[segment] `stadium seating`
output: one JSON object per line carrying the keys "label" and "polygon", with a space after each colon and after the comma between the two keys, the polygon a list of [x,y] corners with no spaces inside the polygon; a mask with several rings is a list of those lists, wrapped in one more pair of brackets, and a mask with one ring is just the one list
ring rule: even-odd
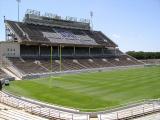
{"label": "stadium seating", "polygon": [[[142,64],[133,58],[129,56],[125,55],[120,55],[120,56],[113,58],[114,57],[106,58],[92,58],[94,57],[86,58],[82,58],[70,59],[62,58],[61,69],[63,71],[79,70],[84,69],[100,68],[105,67],[125,66],[134,65],[138,65]],[[9,58],[9,59],[13,64],[15,66],[21,71],[22,71],[26,74],[43,73],[60,71],[60,60],[58,59],[53,59],[52,62],[52,66],[50,59],[38,59],[40,58],[35,59],[17,58]]]}
{"label": "stadium seating", "polygon": [[[11,21],[7,21],[8,24],[14,29],[16,33],[22,40],[27,39],[30,41],[32,40],[34,42],[43,42],[61,43],[76,44],[91,45],[95,45],[102,44],[114,47],[117,46],[110,39],[105,36],[100,32],[99,31],[93,32],[85,30],[68,29],[53,27],[46,27],[41,25],[27,24],[20,23]],[[103,40],[105,39],[107,42],[107,43]]]}
{"label": "stadium seating", "polygon": [[67,68],[69,68],[69,70],[78,70],[83,69],[85,68],[81,65],[77,63],[73,62],[73,60],[69,59],[64,60],[62,61],[63,65]]}
{"label": "stadium seating", "polygon": [[17,58],[10,58],[10,60],[14,65],[15,66],[25,73],[27,74],[36,73],[41,73],[48,72],[48,70],[47,70],[39,64],[34,61],[36,60],[28,59],[27,59],[23,61],[21,59]]}
{"label": "stadium seating", "polygon": [[100,67],[98,63],[94,62],[93,59],[79,59],[78,62],[84,66],[86,66],[86,68],[99,68]]}
{"label": "stadium seating", "polygon": [[93,61],[99,65],[101,67],[114,67],[115,65],[109,62],[108,59],[103,58],[99,59],[98,58],[94,58]]}

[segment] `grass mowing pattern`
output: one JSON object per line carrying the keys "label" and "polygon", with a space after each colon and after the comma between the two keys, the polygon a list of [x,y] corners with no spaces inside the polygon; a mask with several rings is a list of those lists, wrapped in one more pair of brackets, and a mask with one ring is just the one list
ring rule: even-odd
{"label": "grass mowing pattern", "polygon": [[52,77],[32,80],[16,81],[11,82],[10,86],[6,87],[5,89],[17,95],[21,95],[27,97],[32,98],[51,103],[71,107],[77,108],[81,110],[88,109],[96,109],[116,106],[122,104],[138,100],[147,99],[160,98],[160,66],[156,67],[150,67],[131,69],[121,70],[117,70],[105,72],[87,73],[60,76],[58,77]]}

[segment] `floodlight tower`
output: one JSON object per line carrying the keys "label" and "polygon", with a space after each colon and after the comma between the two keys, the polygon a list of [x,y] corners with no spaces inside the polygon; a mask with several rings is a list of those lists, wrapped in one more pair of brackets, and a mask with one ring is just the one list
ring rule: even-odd
{"label": "floodlight tower", "polygon": [[91,23],[91,27],[93,31],[93,11],[90,11]]}
{"label": "floodlight tower", "polygon": [[22,0],[15,0],[17,1],[18,9],[18,23],[19,21],[19,5],[21,1]]}

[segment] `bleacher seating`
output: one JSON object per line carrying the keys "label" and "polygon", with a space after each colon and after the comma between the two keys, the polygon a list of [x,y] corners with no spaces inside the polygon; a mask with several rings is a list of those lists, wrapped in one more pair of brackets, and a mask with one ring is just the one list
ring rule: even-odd
{"label": "bleacher seating", "polygon": [[[135,65],[139,65],[143,63],[141,63],[135,59],[129,56],[125,55],[120,55],[120,56],[113,58],[94,58],[92,57],[88,58],[70,59],[62,58],[61,66],[61,70],[64,71],[78,70],[85,69],[100,68],[107,67],[124,66]],[[30,59],[23,58],[23,60],[19,58],[9,58],[9,59],[13,64],[15,66],[21,71],[22,71],[26,74],[39,73],[53,72],[57,72],[60,71],[60,60],[58,59],[53,59],[52,62],[52,66],[50,59]]]}
{"label": "bleacher seating", "polygon": [[90,45],[97,45],[97,43],[93,40],[95,39],[93,39],[86,34],[82,33],[81,35],[77,35],[71,32],[72,31],[67,29],[67,30],[61,28],[53,28],[52,31],[48,32],[42,32],[44,37],[50,40],[51,42],[56,43],[62,43],[71,44],[75,44]]}
{"label": "bleacher seating", "polygon": [[21,59],[17,58],[10,58],[10,60],[13,64],[15,66],[22,71],[27,74],[36,73],[40,73],[49,72],[39,64],[36,63],[35,60],[29,59],[27,59],[23,61]]}
{"label": "bleacher seating", "polygon": [[124,63],[127,63],[127,65],[138,65],[143,64],[143,63],[132,57],[127,55],[121,55],[120,58]]}
{"label": "bleacher seating", "polygon": [[125,66],[134,65],[143,64],[139,62],[138,61],[133,59],[133,58],[130,57],[125,55],[121,55],[121,56],[114,58],[112,58],[108,59],[109,62],[117,66]]}
{"label": "bleacher seating", "polygon": [[64,60],[62,61],[63,65],[67,68],[70,68],[67,70],[78,70],[83,69],[85,68],[81,65],[77,63],[73,62],[73,60],[69,59]]}
{"label": "bleacher seating", "polygon": [[5,21],[14,29],[16,34],[20,37],[21,40],[26,40],[34,42],[40,42],[45,43],[43,42],[50,43],[60,43],[85,45],[106,45],[114,47],[116,46],[118,46],[114,43],[102,33],[98,31],[92,31],[94,32],[87,30],[79,30],[75,29],[51,27],[47,26],[30,24],[20,22],[8,21],[9,20]]}
{"label": "bleacher seating", "polygon": [[109,62],[107,61],[109,60],[104,58],[103,60],[103,58],[99,59],[98,58],[94,58],[93,61],[100,65],[100,67],[114,67],[115,65]]}
{"label": "bleacher seating", "polygon": [[79,59],[78,62],[83,65],[87,67],[85,68],[99,68],[100,67],[98,63],[94,62],[93,59]]}

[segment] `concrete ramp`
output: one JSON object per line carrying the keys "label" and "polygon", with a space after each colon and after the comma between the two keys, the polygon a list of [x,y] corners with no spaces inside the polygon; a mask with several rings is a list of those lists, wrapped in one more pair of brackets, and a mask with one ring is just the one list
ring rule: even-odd
{"label": "concrete ramp", "polygon": [[15,80],[21,80],[21,78],[20,78],[13,73],[7,69],[5,68],[1,68],[4,72],[10,76],[15,78]]}

